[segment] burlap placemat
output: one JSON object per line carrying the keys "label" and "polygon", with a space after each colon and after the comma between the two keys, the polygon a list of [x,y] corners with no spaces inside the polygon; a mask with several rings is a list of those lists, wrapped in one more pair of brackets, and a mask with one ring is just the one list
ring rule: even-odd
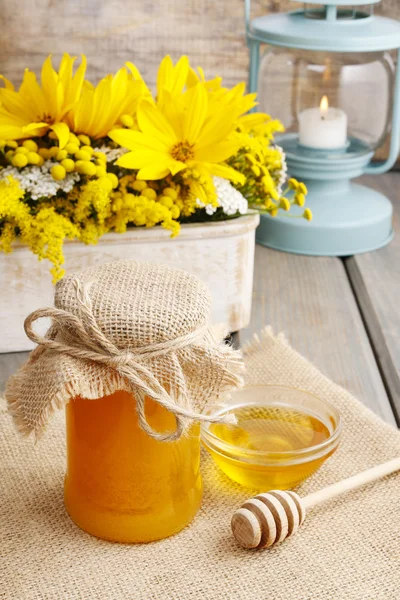
{"label": "burlap placemat", "polygon": [[[1,534],[0,539],[0,598],[7,600],[248,600],[400,600],[400,475],[395,475],[313,510],[300,533],[279,547],[263,551],[246,551],[238,547],[230,534],[230,518],[233,510],[252,493],[232,483],[215,468],[209,456],[202,457],[205,492],[203,506],[193,524],[175,537],[147,545],[127,546],[100,541],[79,530],[69,519],[63,505],[63,480],[65,460],[63,414],[57,413],[40,443],[36,445],[18,436],[3,403],[1,412],[0,451],[1,476],[0,491]],[[245,350],[249,383],[281,383],[300,387],[321,395],[339,408],[344,420],[343,442],[335,456],[309,481],[299,491],[303,494],[400,455],[400,434],[373,414],[349,394],[328,380],[289,346],[281,336],[275,337],[267,330],[259,343],[255,342]]]}

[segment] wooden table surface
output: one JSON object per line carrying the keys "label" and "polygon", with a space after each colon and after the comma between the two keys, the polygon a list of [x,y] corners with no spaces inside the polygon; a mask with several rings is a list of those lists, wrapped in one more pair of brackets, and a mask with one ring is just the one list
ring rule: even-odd
{"label": "wooden table surface", "polygon": [[[256,245],[252,319],[250,326],[239,334],[242,343],[268,324],[277,332],[283,331],[293,347],[313,362],[320,370],[334,381],[347,389],[389,423],[400,425],[400,173],[391,173],[378,177],[362,177],[362,181],[386,194],[394,203],[397,236],[389,246],[379,251],[347,258],[293,256]],[[25,360],[28,353],[0,354],[0,390],[10,374]]]}

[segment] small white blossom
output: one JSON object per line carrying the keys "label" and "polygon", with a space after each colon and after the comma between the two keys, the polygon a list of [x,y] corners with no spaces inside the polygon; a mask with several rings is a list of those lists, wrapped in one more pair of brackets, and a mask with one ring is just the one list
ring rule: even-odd
{"label": "small white blossom", "polygon": [[[248,209],[248,202],[240,192],[234,188],[228,180],[220,177],[212,177],[217,194],[218,202],[220,207],[227,216],[233,215],[239,212],[239,214],[246,214]],[[216,212],[217,208],[211,204],[205,205],[201,200],[197,199],[196,202],[199,207],[204,208],[207,214],[211,216]]]}
{"label": "small white blossom", "polygon": [[281,170],[278,182],[277,183],[277,190],[280,196],[282,194],[282,190],[287,178],[287,172],[288,168],[287,167],[286,156],[284,151],[281,147],[276,145],[275,148],[280,154],[281,156]]}
{"label": "small white blossom", "polygon": [[59,181],[54,180],[50,172],[55,163],[53,161],[47,160],[41,167],[37,166],[28,166],[21,170],[12,166],[8,166],[0,171],[0,179],[4,179],[11,175],[14,179],[18,180],[22,189],[30,195],[33,200],[37,200],[43,197],[49,198],[55,196],[60,189],[66,193],[71,191],[76,183],[81,179],[79,173],[68,173],[64,179]]}
{"label": "small white blossom", "polygon": [[93,150],[101,152],[106,155],[107,161],[112,163],[114,162],[128,151],[126,148],[116,148],[114,149],[109,147],[105,145],[102,146]]}

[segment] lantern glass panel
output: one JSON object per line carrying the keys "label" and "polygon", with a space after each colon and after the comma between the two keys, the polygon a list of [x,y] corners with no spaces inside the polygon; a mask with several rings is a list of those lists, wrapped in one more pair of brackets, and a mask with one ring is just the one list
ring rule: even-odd
{"label": "lantern glass panel", "polygon": [[361,140],[373,150],[382,145],[390,131],[394,80],[394,62],[389,52],[351,53],[328,53],[275,47],[266,50],[261,59],[258,83],[260,110],[269,113],[283,122],[287,132],[298,132],[298,115],[305,109],[318,107],[323,96],[327,96],[330,106],[340,108],[348,115],[348,136]]}

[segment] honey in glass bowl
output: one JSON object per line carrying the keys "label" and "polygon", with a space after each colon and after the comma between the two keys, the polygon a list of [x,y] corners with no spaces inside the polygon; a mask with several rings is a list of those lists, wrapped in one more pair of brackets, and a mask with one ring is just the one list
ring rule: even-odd
{"label": "honey in glass bowl", "polygon": [[329,403],[309,393],[282,386],[258,386],[250,388],[246,388],[232,395],[230,404],[219,410],[217,414],[234,416],[233,423],[217,423],[204,425],[202,429],[202,438],[205,445],[220,468],[233,480],[245,486],[266,491],[273,489],[289,489],[295,487],[317,470],[335,451],[339,442],[341,427],[339,414]]}

